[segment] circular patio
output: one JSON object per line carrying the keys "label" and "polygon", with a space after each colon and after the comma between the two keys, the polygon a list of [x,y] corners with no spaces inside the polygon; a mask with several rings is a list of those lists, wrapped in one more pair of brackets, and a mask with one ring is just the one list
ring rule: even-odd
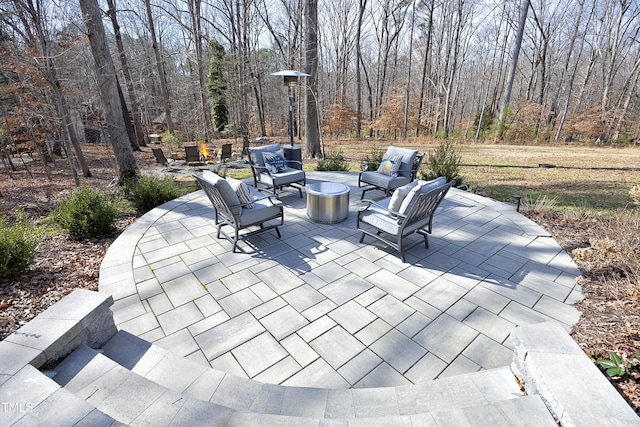
{"label": "circular patio", "polygon": [[114,295],[113,315],[119,329],[123,329],[178,354],[233,375],[273,384],[334,388],[395,386],[510,365],[513,354],[509,334],[515,326],[553,320],[569,329],[580,316],[572,304],[583,298],[575,279],[580,273],[569,257],[546,231],[515,211],[515,207],[452,188],[435,215],[429,250],[420,244],[407,252],[405,264],[394,251],[368,238],[361,245],[354,218],[360,202],[356,173],[307,173],[308,183],[323,181],[339,182],[351,187],[349,217],[338,224],[320,224],[307,219],[305,199],[299,199],[297,190],[280,194],[285,210],[281,239],[271,232],[261,233],[239,244],[240,253],[231,253],[231,242],[216,238],[213,207],[201,190],[164,204],[140,218],[113,243],[102,262],[99,291]]}

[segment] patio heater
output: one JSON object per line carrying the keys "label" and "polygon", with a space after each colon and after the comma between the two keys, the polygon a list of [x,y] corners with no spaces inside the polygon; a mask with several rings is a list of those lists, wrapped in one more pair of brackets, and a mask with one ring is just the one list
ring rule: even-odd
{"label": "patio heater", "polygon": [[[283,147],[283,151],[285,159],[301,162],[302,160],[302,151],[300,145],[294,145],[293,113],[293,91],[296,86],[297,88],[299,77],[311,76],[310,75],[299,71],[289,70],[283,70],[270,74],[276,76],[283,76],[284,84],[287,88],[288,92],[289,112],[289,125],[290,145]],[[301,164],[296,163],[291,165],[291,167],[302,169]]]}

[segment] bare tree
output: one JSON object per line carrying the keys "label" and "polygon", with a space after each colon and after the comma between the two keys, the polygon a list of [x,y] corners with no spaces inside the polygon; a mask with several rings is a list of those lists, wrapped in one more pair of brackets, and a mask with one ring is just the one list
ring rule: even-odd
{"label": "bare tree", "polygon": [[105,113],[107,129],[115,155],[118,168],[118,173],[120,182],[136,176],[137,165],[131,149],[131,142],[122,118],[123,114],[122,107],[115,70],[110,54],[101,18],[101,12],[98,6],[97,0],[80,0],[80,5],[95,64],[95,69]]}
{"label": "bare tree", "polygon": [[367,4],[367,0],[359,0],[358,17],[356,31],[356,105],[356,136],[361,137],[362,117],[362,79],[361,75],[362,57],[362,49],[361,45],[362,39],[363,18]]}
{"label": "bare tree", "polygon": [[504,129],[504,122],[506,114],[511,98],[511,93],[517,67],[519,55],[521,48],[525,25],[530,4],[530,0],[523,0],[521,5],[520,16],[516,38],[513,49],[509,74],[508,76],[499,117],[498,126],[497,138],[502,140]]}
{"label": "bare tree", "polygon": [[[62,84],[58,76],[58,67],[55,62],[51,44],[55,44],[51,38],[47,26],[51,24],[51,19],[45,15],[47,8],[38,0],[12,0],[19,21],[22,25],[22,29],[18,27],[18,23],[11,21],[7,22],[24,40],[27,46],[40,53],[40,57],[35,58],[38,67],[48,81],[53,93],[56,108],[60,117],[64,130],[73,148],[83,173],[83,177],[91,177],[91,173],[81,148],[79,139],[72,121],[67,100],[64,93]],[[68,154],[72,153],[70,148]]]}
{"label": "bare tree", "polygon": [[197,68],[197,73],[199,85],[199,96],[204,132],[207,140],[211,140],[211,128],[212,124],[211,113],[207,96],[206,87],[205,62],[203,51],[201,17],[201,10],[202,0],[189,0],[189,12],[191,23],[191,30],[193,35],[196,55],[195,67]]}
{"label": "bare tree", "polygon": [[150,0],[145,0],[147,19],[155,60],[158,77],[160,84],[160,90],[162,95],[165,118],[167,125],[168,132],[174,133],[175,129],[171,110],[169,90],[164,67],[159,48],[151,6]]}
{"label": "bare tree", "polygon": [[127,57],[117,16],[116,0],[107,0],[108,9],[107,14],[112,24],[121,66],[131,106],[131,114],[133,121],[135,136],[135,141],[138,146],[145,146],[145,137],[141,119],[141,115],[138,101],[130,71]]}
{"label": "bare tree", "polygon": [[320,133],[318,114],[318,86],[317,82],[318,56],[317,40],[318,22],[318,5],[317,0],[306,0],[305,17],[306,27],[305,48],[305,72],[310,75],[307,77],[306,100],[306,153],[313,158],[321,154]]}

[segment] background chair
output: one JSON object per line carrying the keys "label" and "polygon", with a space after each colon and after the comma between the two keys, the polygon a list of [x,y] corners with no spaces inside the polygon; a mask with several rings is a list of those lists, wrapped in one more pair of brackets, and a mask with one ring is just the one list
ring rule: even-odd
{"label": "background chair", "polygon": [[[248,148],[250,164],[254,180],[254,186],[257,190],[259,183],[267,188],[272,190],[274,195],[277,196],[277,190],[287,186],[295,188],[299,191],[300,198],[302,198],[302,187],[306,185],[306,177],[305,173],[302,169],[302,163],[298,161],[285,160],[279,143],[264,146]],[[265,153],[267,153],[267,157],[271,156],[277,158],[281,158],[280,167],[275,167],[265,163]],[[291,168],[292,164],[298,164],[300,169]]]}
{"label": "background chair", "polygon": [[200,162],[199,147],[195,146],[184,146],[185,150],[186,160],[187,165],[198,164],[200,164]]}
{"label": "background chair", "polygon": [[222,161],[229,159],[232,157],[232,144],[222,144],[220,159]]}
{"label": "background chair", "polygon": [[403,263],[405,259],[405,251],[420,243],[420,240],[407,246],[403,240],[414,233],[422,235],[424,239],[425,248],[429,248],[428,236],[432,231],[432,222],[435,211],[444,198],[454,181],[447,182],[443,176],[435,180],[427,182],[421,181],[412,189],[401,203],[400,208],[390,209],[393,196],[377,202],[366,200],[367,205],[359,210],[357,216],[357,229],[362,232],[360,243],[363,243],[365,236],[370,236],[390,246],[399,252]]}
{"label": "background chair", "polygon": [[[202,176],[195,174],[193,175],[207,195],[213,206],[215,213],[215,223],[217,227],[217,239],[221,234],[227,239],[233,243],[233,251],[235,253],[239,239],[270,230],[275,229],[277,236],[281,237],[278,226],[283,225],[283,206],[281,202],[254,192],[252,207],[241,204],[237,195],[228,181],[212,172],[204,171]],[[233,235],[229,235],[223,230],[223,226],[230,226],[234,231]],[[240,235],[240,231],[255,226],[260,228]],[[272,220],[280,220],[269,225],[264,224]]]}
{"label": "background chair", "polygon": [[373,170],[368,170],[368,164],[365,164],[365,169],[360,174],[358,180],[358,187],[364,187],[360,199],[364,198],[365,192],[376,189],[384,191],[387,198],[392,191],[415,180],[419,169],[425,154],[417,151],[393,146],[389,146],[383,157],[395,156],[400,155],[402,159],[396,175],[389,175]]}
{"label": "background chair", "polygon": [[165,156],[161,148],[152,148],[152,151],[157,162],[157,163],[161,164],[165,166],[168,166],[168,160]]}

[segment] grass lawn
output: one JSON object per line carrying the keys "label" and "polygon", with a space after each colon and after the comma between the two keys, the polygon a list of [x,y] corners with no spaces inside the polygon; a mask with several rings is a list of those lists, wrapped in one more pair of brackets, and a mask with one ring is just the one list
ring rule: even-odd
{"label": "grass lawn", "polygon": [[[634,148],[585,147],[573,146],[513,146],[491,145],[459,145],[463,165],[461,170],[466,182],[473,188],[477,186],[484,187],[487,196],[502,201],[510,201],[513,194],[519,194],[532,200],[544,197],[556,199],[558,208],[570,208],[604,210],[628,207],[633,204],[629,191],[633,186],[640,185],[640,149]],[[550,164],[556,167],[539,167],[539,164]]]}
{"label": "grass lawn", "polygon": [[[525,199],[535,201],[544,197],[555,200],[556,209],[581,209],[610,210],[634,205],[629,193],[632,187],[640,184],[640,148],[592,147],[567,145],[555,146],[494,145],[467,143],[458,143],[457,147],[462,160],[461,174],[470,188],[482,190],[482,194],[500,201],[514,201],[511,195],[518,194]],[[437,142],[421,143],[414,141],[360,141],[347,140],[326,142],[326,153],[342,152],[350,161],[350,170],[359,171],[359,161],[376,150],[383,152],[389,144],[416,149],[429,153],[435,150]],[[539,168],[540,164],[554,165],[555,167]],[[425,157],[423,168],[428,164]]]}
{"label": "grass lawn", "polygon": [[[465,183],[473,190],[499,201],[514,202],[512,195],[519,194],[526,201],[534,203],[544,199],[552,200],[556,210],[585,210],[608,211],[633,206],[633,200],[628,192],[632,187],[640,185],[640,148],[592,147],[563,145],[555,146],[493,145],[468,143],[457,143],[462,162],[461,171]],[[342,153],[349,163],[349,171],[360,171],[361,161],[377,152],[383,153],[389,144],[420,150],[427,153],[435,151],[437,142],[429,142],[377,140],[339,140],[325,143],[327,153]],[[227,170],[227,175],[236,178],[251,178],[250,168]],[[315,171],[315,160],[305,159],[304,170]],[[539,167],[540,163],[556,167]],[[422,167],[426,168],[427,162],[426,157]]]}

